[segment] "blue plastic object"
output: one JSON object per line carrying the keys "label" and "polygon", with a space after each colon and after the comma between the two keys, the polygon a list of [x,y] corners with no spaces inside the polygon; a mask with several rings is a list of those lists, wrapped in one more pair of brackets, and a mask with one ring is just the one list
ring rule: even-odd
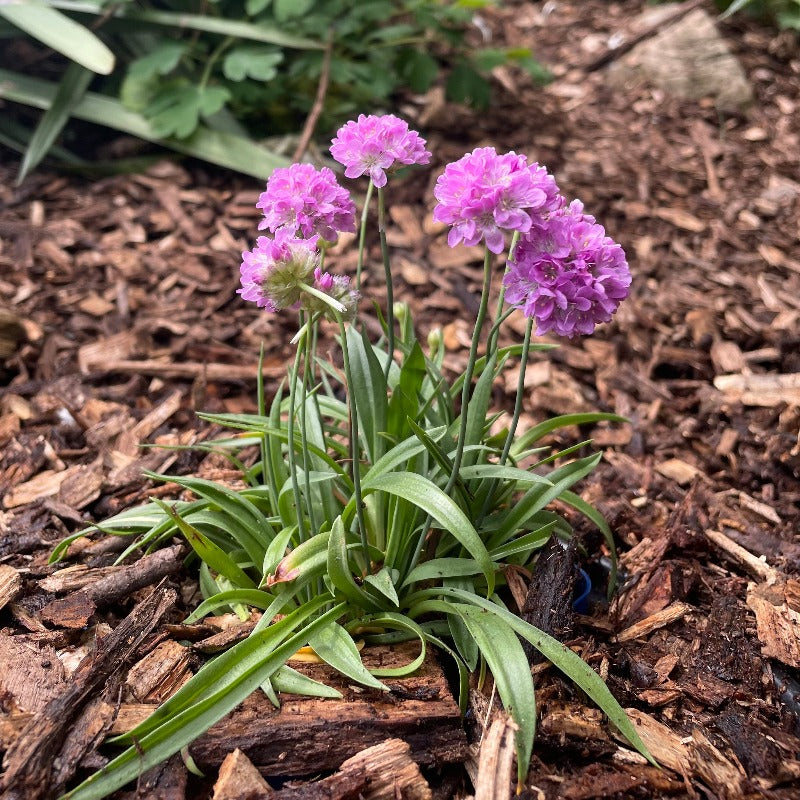
{"label": "blue plastic object", "polygon": [[579,569],[579,574],[575,584],[573,606],[574,611],[578,613],[584,614],[588,613],[588,599],[592,589],[592,582],[588,573],[584,569]]}

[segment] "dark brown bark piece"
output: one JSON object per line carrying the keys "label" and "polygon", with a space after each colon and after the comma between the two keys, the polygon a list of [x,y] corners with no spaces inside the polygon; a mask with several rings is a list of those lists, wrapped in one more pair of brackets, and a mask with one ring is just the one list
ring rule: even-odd
{"label": "dark brown bark piece", "polygon": [[[569,638],[572,629],[573,619],[572,603],[576,568],[574,543],[570,542],[565,547],[557,537],[552,535],[538,557],[522,610],[521,617],[530,624],[562,641]],[[544,658],[525,640],[523,647],[531,663],[540,663]]]}
{"label": "dark brown bark piece", "polygon": [[186,796],[188,773],[179,754],[175,754],[171,758],[147,771],[137,780],[136,790],[122,794],[119,800],[185,800]]}
{"label": "dark brown bark piece", "polygon": [[296,786],[288,786],[272,795],[277,800],[348,800],[353,797],[365,800],[429,800],[432,796],[430,788],[420,772],[419,766],[412,760],[408,743],[398,739],[389,739],[364,750],[344,762],[336,773],[321,780]]}
{"label": "dark brown bark piece", "polygon": [[[350,686],[348,682],[326,665],[294,663],[295,668],[338,689],[345,695],[341,700],[309,698],[283,694],[281,710],[275,709],[262,693],[256,692],[235,710],[192,744],[189,752],[201,768],[218,766],[232,749],[240,748],[264,775],[303,776],[337,768],[345,759],[388,738],[400,738],[409,743],[414,761],[428,766],[461,761],[466,757],[467,743],[458,708],[439,665],[430,655],[414,676],[390,682],[403,690],[400,696]],[[367,666],[392,667],[407,663],[418,654],[418,645],[368,647],[362,655]]]}
{"label": "dark brown bark piece", "polygon": [[[101,733],[87,737],[86,746],[77,751],[68,741],[80,735],[74,730],[86,706],[119,670],[122,665],[129,661],[177,598],[173,590],[160,587],[149,594],[108,636],[98,642],[95,651],[87,655],[78,666],[65,690],[53,699],[31,719],[6,754],[3,763],[5,770],[0,786],[1,800],[37,800],[53,796],[63,787],[90,745]],[[58,772],[53,768],[59,763]]]}
{"label": "dark brown bark piece", "polygon": [[43,620],[52,624],[72,628],[81,628],[86,625],[97,607],[117,601],[178,571],[181,566],[181,557],[184,551],[182,545],[175,545],[141,558],[129,566],[121,566],[109,575],[103,570],[103,577],[75,592],[47,604],[40,612]]}

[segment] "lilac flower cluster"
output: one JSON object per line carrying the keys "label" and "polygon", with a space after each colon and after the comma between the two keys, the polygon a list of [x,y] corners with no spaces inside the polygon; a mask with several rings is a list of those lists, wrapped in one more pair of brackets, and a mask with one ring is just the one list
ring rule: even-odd
{"label": "lilac flower cluster", "polygon": [[288,228],[293,233],[300,232],[306,238],[316,235],[329,242],[336,241],[339,232],[355,232],[355,206],[348,192],[339,185],[333,172],[327,168],[317,169],[311,164],[295,163],[288,167],[276,169],[267,181],[266,191],[261,194],[257,205],[263,212],[264,218],[259,225],[259,230],[267,229],[273,233],[282,228]]}
{"label": "lilac flower cluster", "polygon": [[345,177],[356,178],[366,174],[379,189],[387,184],[386,171],[397,165],[428,164],[432,154],[425,149],[426,142],[401,119],[393,115],[367,116],[361,114],[356,121],[350,121],[340,128],[332,142],[330,151],[334,158],[345,167]]}
{"label": "lilac flower cluster", "polygon": [[609,321],[621,302],[628,294],[631,278],[624,251],[590,215],[584,213],[582,203],[576,200],[564,206],[543,221],[532,226],[515,247],[504,282],[506,286],[506,300],[521,309],[525,315],[536,320],[538,336],[550,331],[571,338],[577,334],[592,334],[597,324]]}
{"label": "lilac flower cluster", "polygon": [[242,288],[236,291],[246,300],[256,302],[257,306],[271,312],[294,306],[301,300],[302,286],[312,283],[320,262],[320,256],[316,246],[317,238],[303,239],[295,238],[291,230],[286,227],[277,229],[274,239],[264,236],[258,237],[255,248],[242,254],[242,261],[240,272]]}
{"label": "lilac flower cluster", "polygon": [[338,238],[340,232],[355,232],[355,206],[348,192],[339,185],[333,172],[327,168],[317,169],[309,164],[294,164],[288,167],[276,169],[270,177],[257,205],[265,215],[258,229],[268,229],[275,237],[259,236],[254,250],[243,252],[240,270],[242,287],[237,291],[245,299],[272,313],[285,308],[302,308],[311,312],[326,312],[330,307],[307,291],[308,286],[327,294],[344,307],[346,316],[353,316],[359,295],[349,288],[349,279],[335,277],[322,271],[320,249]]}
{"label": "lilac flower cluster", "polygon": [[554,177],[536,163],[527,164],[526,156],[511,152],[499,156],[493,147],[476,148],[454,163],[448,164],[436,183],[434,194],[438,202],[433,214],[435,220],[452,226],[447,240],[451,247],[463,241],[468,246],[476,245],[483,239],[491,252],[500,253],[505,247],[505,231],[527,232],[535,221],[558,208],[560,201],[559,192]]}

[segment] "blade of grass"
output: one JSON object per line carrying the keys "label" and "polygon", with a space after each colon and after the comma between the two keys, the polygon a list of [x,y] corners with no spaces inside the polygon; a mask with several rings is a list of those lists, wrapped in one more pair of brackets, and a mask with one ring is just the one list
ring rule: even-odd
{"label": "blade of grass", "polygon": [[68,120],[72,110],[84,95],[93,76],[92,71],[77,63],[71,63],[65,72],[52,103],[42,116],[31,138],[20,167],[16,185],[21,183],[30,171],[38,165],[47,153]]}
{"label": "blade of grass", "polygon": [[110,74],[114,68],[115,62],[114,54],[95,34],[66,15],[48,5],[32,2],[12,4],[0,4],[0,15],[23,31],[87,69],[100,74]]}

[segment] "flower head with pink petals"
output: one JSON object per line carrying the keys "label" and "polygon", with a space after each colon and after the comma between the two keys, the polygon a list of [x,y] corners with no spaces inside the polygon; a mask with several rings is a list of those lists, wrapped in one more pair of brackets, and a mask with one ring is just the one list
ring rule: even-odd
{"label": "flower head with pink petals", "polygon": [[537,336],[552,331],[559,335],[572,338],[577,334],[591,334],[599,323],[608,322],[620,304],[628,295],[631,277],[624,251],[591,216],[584,213],[582,203],[574,201],[549,217],[545,224],[535,225],[522,237],[515,249],[505,279],[507,303],[520,307],[524,314],[537,322]]}
{"label": "flower head with pink petals", "polygon": [[500,253],[505,247],[505,231],[527,232],[535,220],[541,220],[560,206],[562,202],[554,177],[536,163],[528,164],[525,156],[510,152],[499,156],[493,147],[475,148],[457,161],[447,165],[443,174],[439,176],[433,193],[438,202],[433,215],[435,220],[452,226],[448,236],[448,244],[452,247],[463,241],[468,246],[476,245],[483,239],[491,252]]}
{"label": "flower head with pink petals", "polygon": [[312,164],[296,163],[288,167],[275,169],[267,182],[266,191],[261,194],[257,205],[263,212],[264,218],[259,225],[260,230],[267,229],[273,232],[285,227],[293,234],[299,232],[306,238],[316,235],[329,242],[336,241],[339,232],[355,232],[355,205],[346,190],[339,185],[333,171],[325,167],[318,170]]}
{"label": "flower head with pink petals", "polygon": [[367,174],[377,188],[385,187],[387,180],[386,171],[397,165],[428,164],[432,154],[425,149],[426,142],[417,132],[409,129],[408,123],[392,114],[378,116],[361,114],[356,121],[350,121],[340,128],[332,142],[330,152],[337,161],[346,167],[345,176],[353,179]]}

